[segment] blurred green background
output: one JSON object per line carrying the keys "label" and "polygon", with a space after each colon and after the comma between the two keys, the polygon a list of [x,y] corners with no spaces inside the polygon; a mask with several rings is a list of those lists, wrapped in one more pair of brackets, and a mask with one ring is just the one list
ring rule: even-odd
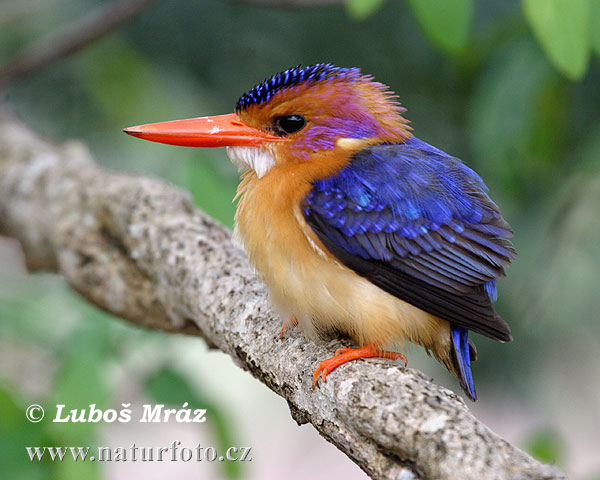
{"label": "blurred green background", "polygon": [[[266,77],[291,66],[326,61],[343,66],[357,66],[397,92],[418,137],[462,159],[481,174],[514,230],[518,257],[500,285],[497,309],[511,325],[516,341],[504,345],[475,337],[480,354],[474,370],[480,401],[469,406],[490,428],[544,461],[557,463],[574,479],[600,479],[600,294],[600,0],[445,0],[351,0],[327,6],[294,2],[157,0],[132,21],[79,52],[15,82],[0,92],[2,102],[44,137],[57,142],[74,138],[87,142],[98,162],[110,168],[159,176],[191,191],[197,206],[232,227],[237,173],[222,150],[200,151],[140,142],[120,133],[124,126],[232,111],[238,96]],[[224,354],[208,352],[201,340],[142,331],[84,304],[58,277],[49,274],[25,275],[15,243],[0,237],[0,470],[10,479],[191,478],[261,479],[276,478],[366,478],[362,472],[308,427],[297,428],[282,400],[236,368]],[[252,463],[190,464],[58,462],[29,463],[24,445],[168,445],[172,439],[215,446],[252,446]],[[33,42],[46,46],[62,30],[107,2],[88,0],[0,0],[0,70]],[[186,401],[210,410],[207,423],[200,425],[77,424],[27,423],[24,413],[28,404],[82,406],[94,403],[104,408],[162,402],[180,405]],[[411,363],[457,392],[456,381],[417,348],[409,351]]]}

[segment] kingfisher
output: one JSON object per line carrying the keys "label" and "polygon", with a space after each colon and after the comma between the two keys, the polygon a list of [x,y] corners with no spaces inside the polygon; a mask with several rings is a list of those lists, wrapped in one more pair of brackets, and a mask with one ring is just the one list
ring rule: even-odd
{"label": "kingfisher", "polygon": [[403,354],[390,349],[404,345],[406,340],[420,345],[455,375],[467,396],[474,401],[477,397],[470,365],[477,355],[469,331],[503,342],[513,340],[509,326],[492,308],[497,296],[496,282],[516,255],[510,239],[513,231],[489,196],[482,178],[460,160],[415,137],[394,92],[357,68],[342,68],[326,62],[308,66],[296,66],[264,80],[239,98],[234,113],[136,126],[123,130],[134,137],[173,145],[197,147],[227,147],[228,158],[243,171],[237,193],[234,237],[241,241],[250,260],[267,284],[272,302],[284,320],[281,331],[298,324],[308,337],[349,336],[359,348],[342,348],[320,363],[312,375],[315,385],[343,363],[360,358],[382,357],[407,362]]}

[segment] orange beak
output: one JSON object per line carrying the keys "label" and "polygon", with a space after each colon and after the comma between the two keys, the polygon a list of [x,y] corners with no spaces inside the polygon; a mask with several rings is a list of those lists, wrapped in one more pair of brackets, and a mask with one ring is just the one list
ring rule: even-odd
{"label": "orange beak", "polygon": [[258,147],[267,142],[276,142],[283,141],[283,138],[272,135],[243,123],[235,113],[230,114],[171,121],[130,127],[123,130],[127,134],[147,140],[173,145],[195,147],[251,146]]}

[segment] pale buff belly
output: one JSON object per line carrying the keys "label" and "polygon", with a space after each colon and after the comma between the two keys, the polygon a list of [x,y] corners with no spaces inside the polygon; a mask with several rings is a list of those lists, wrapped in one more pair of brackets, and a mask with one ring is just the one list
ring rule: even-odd
{"label": "pale buff belly", "polygon": [[409,304],[387,293],[331,258],[310,241],[303,228],[310,228],[299,219],[289,215],[287,224],[279,217],[276,228],[272,223],[273,215],[261,218],[261,230],[248,228],[248,223],[239,215],[236,232],[243,242],[251,261],[262,276],[269,289],[273,303],[280,312],[284,320],[295,314],[303,330],[310,336],[339,332],[349,335],[359,345],[375,344],[383,346],[407,340],[420,344],[438,356],[441,350],[447,350],[450,336],[448,323]]}

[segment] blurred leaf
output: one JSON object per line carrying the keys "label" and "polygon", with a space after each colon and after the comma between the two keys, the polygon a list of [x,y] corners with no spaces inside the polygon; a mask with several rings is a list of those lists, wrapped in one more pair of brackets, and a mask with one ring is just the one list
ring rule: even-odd
{"label": "blurred leaf", "polygon": [[77,72],[85,88],[89,89],[93,100],[114,124],[127,125],[132,109],[138,113],[140,119],[158,120],[168,108],[168,102],[161,90],[157,79],[143,57],[127,43],[117,37],[107,39],[93,46],[92,55],[88,55],[77,60]]}
{"label": "blurred leaf", "polygon": [[[207,410],[207,423],[213,427],[219,452],[223,452],[229,447],[237,445],[233,436],[226,412],[218,405],[192,387],[180,374],[168,368],[164,368],[149,379],[146,385],[146,389],[156,402],[173,405],[180,408],[186,401],[191,409],[199,408]],[[241,462],[227,462],[220,462],[223,467],[228,479],[233,480],[240,478],[243,470]]]}
{"label": "blurred leaf", "polygon": [[556,430],[550,428],[546,428],[533,433],[525,443],[525,450],[531,454],[535,458],[544,463],[561,464],[564,458],[566,447],[565,443],[561,436]]}
{"label": "blurred leaf", "polygon": [[50,478],[48,467],[52,463],[47,459],[37,462],[30,461],[25,447],[43,446],[48,444],[43,432],[43,423],[30,423],[25,417],[25,408],[19,406],[9,391],[0,387],[0,464],[3,477],[18,480],[44,480]]}
{"label": "blurred leaf", "polygon": [[[88,460],[83,461],[79,458],[76,462],[69,452],[65,457],[65,461],[55,462],[53,480],[98,480],[101,478],[99,464],[98,462],[93,462]],[[89,449],[90,456],[94,456],[90,454],[94,449]]]}
{"label": "blurred leaf", "polygon": [[590,15],[589,0],[524,0],[524,7],[525,15],[533,30],[534,34],[548,56],[557,68],[568,77],[573,80],[581,78],[587,70],[590,51]]}
{"label": "blurred leaf", "polygon": [[351,18],[358,20],[363,20],[369,17],[379,10],[380,8],[386,0],[347,0],[345,4],[346,10]]}
{"label": "blurred leaf", "polygon": [[207,213],[228,227],[232,228],[235,211],[235,206],[232,202],[235,195],[236,186],[239,181],[237,176],[227,177],[224,172],[217,170],[218,162],[229,163],[225,152],[220,149],[215,155],[223,158],[213,158],[208,152],[197,152],[198,159],[192,159],[185,163],[186,169],[181,168],[181,174],[175,178],[178,184],[191,191],[194,203]]}
{"label": "blurred leaf", "polygon": [[[68,330],[67,325],[80,315],[65,308],[66,288],[64,284],[39,276],[34,277],[16,276],[0,276],[0,289],[3,293],[0,297],[0,335],[21,339],[36,345],[53,349],[60,344]],[[58,317],[56,322],[41,321],[49,316]]]}
{"label": "blurred leaf", "polygon": [[596,54],[600,55],[600,1],[596,0],[590,0],[591,18],[591,40],[592,48]]}
{"label": "blurred leaf", "polygon": [[[94,327],[74,334],[69,341],[71,349],[67,354],[58,373],[51,401],[52,405],[65,404],[61,417],[66,417],[71,409],[84,409],[89,412],[91,404],[95,404],[97,409],[105,410],[110,392],[105,377],[107,365],[108,341],[106,330],[99,330]],[[94,438],[95,432],[102,422],[67,423],[58,422],[50,424],[50,430],[63,442],[87,444]],[[47,412],[51,419],[56,415],[56,411]]]}
{"label": "blurred leaf", "polygon": [[593,128],[581,144],[581,165],[585,166],[587,170],[595,176],[597,176],[600,169],[600,123],[597,123],[594,129]]}
{"label": "blurred leaf", "polygon": [[414,14],[425,33],[434,45],[444,51],[453,54],[459,53],[468,40],[473,16],[473,0],[446,0],[441,2],[436,0],[407,0]]}
{"label": "blurred leaf", "polygon": [[179,406],[186,402],[190,403],[194,401],[194,408],[206,408],[207,399],[193,389],[187,381],[178,373],[169,368],[165,368],[148,379],[146,386],[146,390],[157,402],[172,405]]}
{"label": "blurred leaf", "polygon": [[502,205],[509,205],[532,195],[555,177],[557,156],[560,151],[560,143],[565,131],[561,122],[565,121],[565,104],[562,100],[563,84],[557,83],[559,78],[531,39],[511,43],[494,58],[478,80],[472,102],[468,109],[470,116],[470,140],[476,157],[481,163],[477,168],[492,189],[498,190],[505,195],[504,199],[496,197]]}

